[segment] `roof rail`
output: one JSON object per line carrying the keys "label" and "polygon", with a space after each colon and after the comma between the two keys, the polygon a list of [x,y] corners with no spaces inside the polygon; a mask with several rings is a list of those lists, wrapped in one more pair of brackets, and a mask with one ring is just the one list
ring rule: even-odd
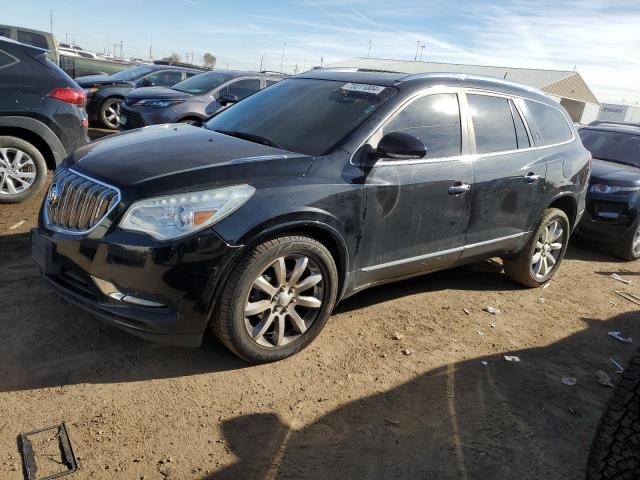
{"label": "roof rail", "polygon": [[409,74],[405,77],[403,77],[402,81],[406,81],[415,79],[440,77],[445,78],[449,78],[454,77],[454,78],[485,81],[506,86],[509,86],[540,94],[547,96],[545,92],[537,88],[529,86],[528,85],[497,77],[483,75],[455,72],[436,72],[428,73],[421,73]]}
{"label": "roof rail", "polygon": [[273,74],[278,75],[289,76],[286,73],[278,71],[263,70],[258,73],[269,74]]}
{"label": "roof rail", "polygon": [[178,61],[164,60],[154,60],[153,63],[155,65],[163,65],[180,67],[185,68],[189,68],[204,71],[208,71],[212,68],[191,64],[187,63]]}
{"label": "roof rail", "polygon": [[630,126],[633,127],[640,127],[640,123],[624,122],[617,121],[595,120],[587,124],[588,126],[607,125],[607,124],[612,125]]}

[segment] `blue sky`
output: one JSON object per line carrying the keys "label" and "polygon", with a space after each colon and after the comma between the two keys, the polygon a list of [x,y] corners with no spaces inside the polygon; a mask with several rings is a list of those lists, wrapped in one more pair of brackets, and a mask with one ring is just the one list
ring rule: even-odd
{"label": "blue sky", "polygon": [[215,54],[220,67],[256,69],[265,56],[267,69],[280,70],[283,43],[285,43],[284,69],[291,72],[320,64],[322,56],[325,64],[351,57],[367,55],[371,40],[371,57],[414,59],[418,40],[424,44],[423,59],[431,61],[571,70],[576,67],[601,101],[640,103],[640,2],[636,0],[599,1],[591,0],[504,0],[500,1],[352,0],[238,0],[234,2],[209,0],[112,0],[108,2],[32,0],[20,3],[13,0],[0,0],[1,22],[49,31],[49,10],[53,10],[55,35],[62,41],[67,35],[85,48],[100,51],[122,40],[125,55],[146,58],[152,40],[154,58],[176,52],[184,56],[193,51],[197,61],[207,50]]}

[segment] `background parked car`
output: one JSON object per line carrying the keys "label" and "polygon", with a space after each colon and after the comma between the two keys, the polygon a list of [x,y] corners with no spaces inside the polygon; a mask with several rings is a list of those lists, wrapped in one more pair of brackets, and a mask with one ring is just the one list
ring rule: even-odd
{"label": "background parked car", "polygon": [[120,116],[120,106],[125,96],[134,89],[140,87],[168,87],[203,71],[195,68],[188,68],[166,65],[139,65],[119,72],[112,75],[96,75],[76,78],[76,82],[87,92],[87,104],[86,108],[90,123],[111,129],[117,129]]}
{"label": "background parked car", "polygon": [[132,65],[129,63],[118,63],[104,59],[94,58],[88,58],[76,52],[63,53],[58,47],[58,43],[54,35],[48,32],[13,26],[5,25],[0,25],[0,37],[5,37],[10,38],[25,44],[48,50],[47,56],[55,63],[61,67],[67,74],[73,78],[84,75],[103,74],[111,74],[127,68]]}
{"label": "background parked car", "polygon": [[585,147],[592,152],[593,165],[588,194],[585,214],[579,226],[579,233],[584,237],[612,245],[615,255],[627,260],[635,260],[640,258],[640,125],[595,122],[589,126],[582,127],[579,133]]}
{"label": "background parked car", "polygon": [[285,77],[280,74],[263,73],[240,71],[212,71],[198,75],[176,84],[169,88],[143,88],[135,90],[128,94],[122,106],[121,129],[131,129],[155,124],[184,122],[193,123],[203,120],[222,108],[243,99],[262,89],[278,82]]}
{"label": "background parked car", "polygon": [[0,203],[17,203],[29,198],[41,188],[46,178],[47,169],[53,169],[69,154],[87,142],[87,118],[84,109],[85,93],[70,77],[46,57],[47,51],[6,39],[0,38],[0,132]]}

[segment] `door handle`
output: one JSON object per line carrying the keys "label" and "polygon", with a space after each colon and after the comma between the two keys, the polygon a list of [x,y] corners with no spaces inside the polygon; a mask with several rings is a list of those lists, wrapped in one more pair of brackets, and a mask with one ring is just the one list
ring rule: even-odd
{"label": "door handle", "polygon": [[541,178],[541,175],[537,175],[532,173],[530,173],[523,177],[525,183],[531,184]]}
{"label": "door handle", "polygon": [[449,194],[454,195],[458,195],[466,192],[470,190],[471,186],[472,185],[459,183],[449,186],[448,191]]}

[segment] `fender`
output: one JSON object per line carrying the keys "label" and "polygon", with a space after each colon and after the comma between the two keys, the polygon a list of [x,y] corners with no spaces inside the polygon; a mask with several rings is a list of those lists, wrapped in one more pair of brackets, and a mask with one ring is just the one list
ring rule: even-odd
{"label": "fender", "polygon": [[35,134],[45,142],[51,150],[53,155],[56,167],[68,154],[58,137],[49,127],[42,122],[31,117],[19,116],[0,116],[0,127],[7,127],[23,129]]}
{"label": "fender", "polygon": [[243,236],[241,241],[231,246],[238,248],[226,264],[217,279],[213,287],[214,291],[208,310],[208,315],[210,316],[221,292],[220,290],[244,253],[261,242],[282,232],[289,232],[297,230],[303,231],[310,228],[321,230],[331,236],[339,253],[338,266],[339,286],[337,302],[343,297],[347,286],[346,278],[349,267],[349,257],[346,243],[341,233],[334,227],[319,220],[303,219],[297,219],[271,225],[268,223],[259,225]]}

